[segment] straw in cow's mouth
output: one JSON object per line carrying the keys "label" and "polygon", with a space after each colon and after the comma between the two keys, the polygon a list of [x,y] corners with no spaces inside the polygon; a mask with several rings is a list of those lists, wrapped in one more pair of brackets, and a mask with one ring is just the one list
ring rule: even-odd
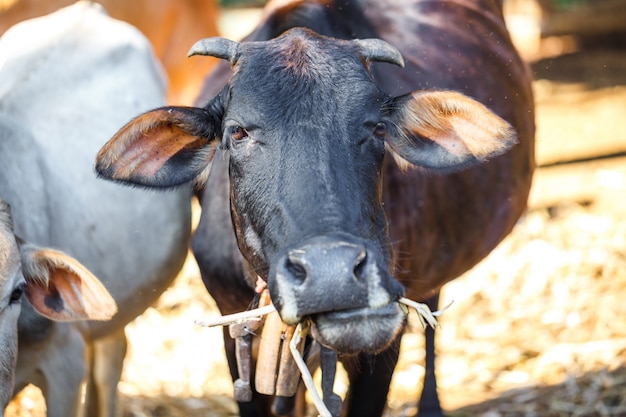
{"label": "straw in cow's mouth", "polygon": [[[207,327],[224,326],[230,326],[230,334],[236,341],[236,349],[239,374],[239,378],[235,383],[235,400],[240,401],[250,401],[251,397],[250,379],[251,349],[250,337],[258,335],[254,333],[261,327],[268,314],[277,312],[270,299],[266,289],[260,298],[268,300],[257,308],[221,317],[208,321],[195,321],[196,324]],[[336,352],[334,356],[334,363],[321,361],[322,379],[331,382],[323,384],[321,397],[315,385],[311,374],[302,355],[303,341],[309,333],[311,323],[308,319],[296,325],[295,330],[279,332],[282,345],[289,348],[293,361],[300,372],[301,377],[318,412],[321,417],[332,417],[340,414],[341,402],[339,396],[332,392],[332,383],[334,379],[336,363]],[[398,301],[407,315],[410,308],[415,310],[421,323],[425,327],[430,326],[434,328],[438,326],[437,317],[441,315],[449,306],[441,310],[432,312],[427,305],[402,297]],[[277,366],[269,366],[273,371],[264,369],[261,374],[275,371],[276,375],[260,375],[267,381],[279,381],[278,373],[285,373],[286,362],[284,356],[280,359],[280,353],[274,353],[275,357],[270,360],[275,362]],[[277,391],[281,389],[278,382],[271,382],[272,387],[276,383]],[[293,385],[288,382],[283,384]],[[295,326],[286,326],[290,328]]]}
{"label": "straw in cow's mouth", "polygon": [[[196,320],[195,324],[205,327],[211,327],[224,326],[242,323],[249,320],[261,321],[264,316],[276,310],[272,303],[264,306],[228,315],[222,316],[218,318],[207,321]],[[442,309],[432,312],[426,304],[417,302],[403,297],[397,301],[402,305],[406,306],[405,313],[409,312],[409,308],[415,309],[421,322],[424,327],[430,326],[434,328],[438,326],[436,318],[442,314],[449,306],[449,305]]]}

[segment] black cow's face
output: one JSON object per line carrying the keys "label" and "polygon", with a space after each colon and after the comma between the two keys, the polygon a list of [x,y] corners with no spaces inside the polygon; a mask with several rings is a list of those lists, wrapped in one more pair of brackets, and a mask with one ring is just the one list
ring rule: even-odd
{"label": "black cow's face", "polygon": [[243,44],[225,100],[222,146],[230,151],[231,207],[240,248],[254,269],[268,284],[272,299],[285,322],[294,324],[306,317],[312,318],[322,343],[340,350],[376,350],[388,342],[401,327],[403,315],[395,302],[404,290],[390,275],[390,257],[385,217],[381,202],[381,171],[388,126],[383,114],[386,99],[372,80],[356,47],[342,44],[301,31],[292,32],[272,42]]}
{"label": "black cow's face", "polygon": [[227,58],[235,71],[230,83],[204,108],[165,107],[143,114],[121,129],[98,154],[96,169],[102,177],[154,187],[170,187],[205,176],[217,140],[230,157],[231,211],[240,249],[256,273],[267,282],[272,299],[284,321],[293,324],[310,317],[316,337],[323,344],[340,352],[379,351],[393,341],[405,321],[397,302],[404,290],[391,275],[391,254],[381,196],[381,169],[386,148],[409,164],[446,171],[477,163],[507,150],[516,140],[508,124],[475,101],[455,92],[416,92],[395,98],[385,96],[374,83],[367,69],[370,61],[380,60],[402,65],[402,58],[396,49],[380,40],[346,41],[322,37],[305,29],[293,29],[275,40],[240,44],[217,38],[199,41],[190,52]]}

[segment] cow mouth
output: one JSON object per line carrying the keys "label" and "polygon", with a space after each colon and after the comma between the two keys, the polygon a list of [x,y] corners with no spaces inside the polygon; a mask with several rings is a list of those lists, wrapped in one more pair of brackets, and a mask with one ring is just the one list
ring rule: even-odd
{"label": "cow mouth", "polygon": [[362,308],[321,313],[311,316],[312,325],[312,335],[319,343],[328,348],[344,354],[353,354],[361,352],[377,353],[385,349],[396,339],[406,323],[406,315],[396,301],[379,308]]}

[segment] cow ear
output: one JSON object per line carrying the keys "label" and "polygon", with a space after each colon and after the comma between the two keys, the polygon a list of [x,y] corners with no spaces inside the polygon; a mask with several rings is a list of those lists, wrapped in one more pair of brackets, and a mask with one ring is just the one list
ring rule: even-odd
{"label": "cow ear", "polygon": [[86,268],[75,259],[61,252],[50,249],[39,248],[29,244],[21,244],[20,248],[23,275],[26,281],[26,296],[36,311],[43,316],[57,321],[92,320],[108,320],[118,311],[115,301],[100,281]]}
{"label": "cow ear", "polygon": [[135,118],[119,130],[97,154],[95,169],[99,176],[111,180],[150,187],[163,188],[172,187],[200,179],[207,175],[215,149],[214,138],[219,132],[221,122],[212,116],[207,109],[191,107],[163,107],[145,113]]}
{"label": "cow ear", "polygon": [[516,143],[516,135],[511,126],[480,103],[459,93],[448,91],[431,91],[427,92],[416,92],[393,99],[389,105],[391,122],[395,129],[387,143],[395,154],[411,164],[446,172],[453,171],[476,164],[506,151]]}

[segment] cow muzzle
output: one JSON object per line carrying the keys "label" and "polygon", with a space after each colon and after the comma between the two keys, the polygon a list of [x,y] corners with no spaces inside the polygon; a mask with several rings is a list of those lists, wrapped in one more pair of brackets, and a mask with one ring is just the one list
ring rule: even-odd
{"label": "cow muzzle", "polygon": [[346,235],[312,237],[296,247],[284,251],[270,269],[268,284],[272,300],[285,324],[298,324],[306,318],[312,320],[314,337],[322,344],[331,349],[345,354],[363,351],[378,351],[386,347],[399,333],[405,321],[405,315],[396,302],[403,294],[403,287],[388,273],[388,265],[380,259],[376,251],[370,249],[359,239]]}

